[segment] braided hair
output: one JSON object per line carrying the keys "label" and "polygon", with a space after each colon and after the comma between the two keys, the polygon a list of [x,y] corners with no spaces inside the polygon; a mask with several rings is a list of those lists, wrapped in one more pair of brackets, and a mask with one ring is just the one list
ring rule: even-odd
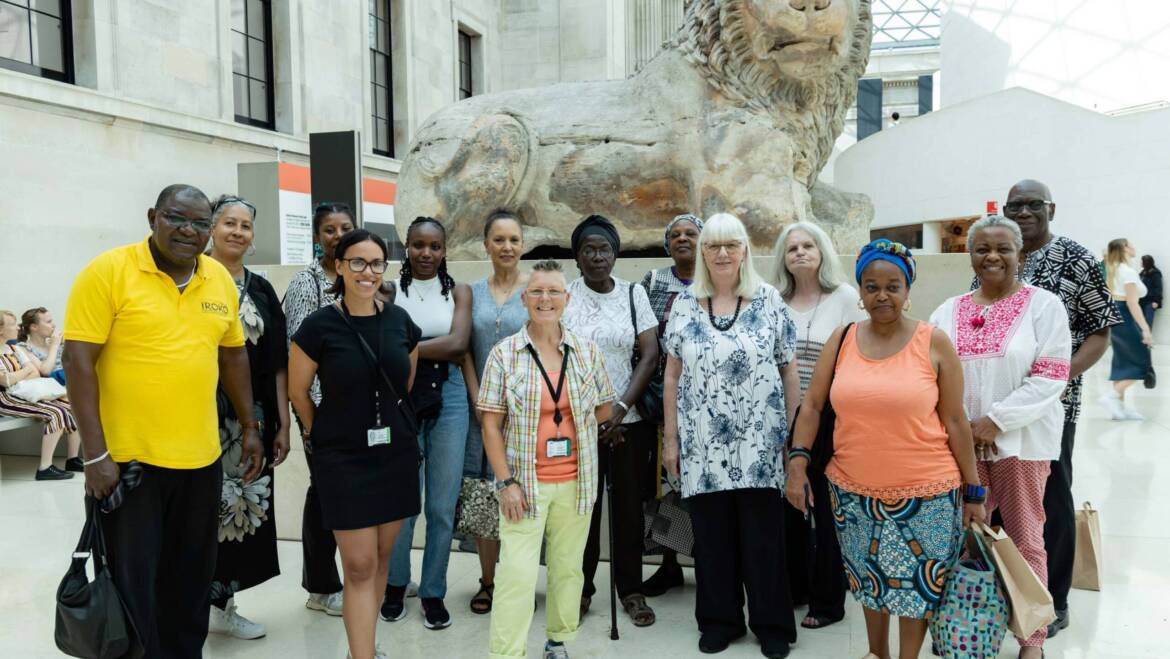
{"label": "braided hair", "polygon": [[[449,299],[449,292],[454,289],[456,281],[448,274],[446,255],[439,263],[437,274],[441,285],[441,293],[444,299]],[[421,225],[429,223],[437,227],[442,235],[445,248],[447,236],[444,226],[434,218],[426,216],[419,216],[412,221],[406,232],[406,244],[409,249],[410,236],[414,229]],[[408,252],[400,268],[399,285],[403,293],[407,295],[410,284],[413,280],[413,273]]]}

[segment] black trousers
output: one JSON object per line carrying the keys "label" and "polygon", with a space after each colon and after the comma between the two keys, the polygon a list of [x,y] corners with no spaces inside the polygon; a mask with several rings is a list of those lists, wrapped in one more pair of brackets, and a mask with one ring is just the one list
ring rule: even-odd
{"label": "black trousers", "polygon": [[815,526],[804,520],[804,515],[785,501],[784,506],[787,574],[793,601],[808,604],[810,616],[838,620],[844,617],[847,586],[842,556],[829,501],[828,481],[822,472],[815,473],[810,469],[808,476],[815,505],[810,509]]}
{"label": "black trousers", "polygon": [[311,454],[306,452],[306,459],[310,464],[310,479],[305,501],[302,519],[302,546],[303,560],[302,587],[311,594],[331,594],[343,590],[343,585],[339,576],[335,560],[337,545],[334,533],[324,527],[321,506],[311,475]]}
{"label": "black trousers", "polygon": [[1071,587],[1076,539],[1075,508],[1071,490],[1073,478],[1072,458],[1076,428],[1075,422],[1066,422],[1063,430],[1060,459],[1052,461],[1044,497],[1044,506],[1046,517],[1044,532],[1048,572],[1048,587],[1054,601],[1055,609],[1068,609],[1068,595]]}
{"label": "black trousers", "polygon": [[745,628],[743,608],[746,596],[749,618],[747,626],[762,641],[796,642],[796,627],[788,584],[786,579],[783,504],[781,491],[774,489],[743,489],[698,495],[688,498],[695,539],[696,619],[701,633],[716,632],[734,636],[742,634]]}
{"label": "black trousers", "polygon": [[211,584],[215,569],[218,544],[219,508],[222,486],[222,467],[218,458],[213,464],[200,469],[180,470],[144,465],[141,484],[126,496],[122,505],[111,513],[101,515],[112,577],[135,625],[148,658],[200,659],[208,628]]}
{"label": "black trousers", "polygon": [[656,425],[648,422],[638,422],[623,425],[625,441],[611,449],[606,444],[598,447],[598,499],[594,507],[589,534],[583,558],[584,585],[582,595],[592,597],[596,592],[594,580],[600,556],[602,516],[606,483],[612,455],[614,481],[612,485],[613,497],[613,539],[614,555],[610,557],[610,567],[614,572],[615,584],[619,597],[642,593],[642,559],[644,522],[642,502],[645,487],[642,481],[647,472],[643,467],[650,453],[656,450]]}

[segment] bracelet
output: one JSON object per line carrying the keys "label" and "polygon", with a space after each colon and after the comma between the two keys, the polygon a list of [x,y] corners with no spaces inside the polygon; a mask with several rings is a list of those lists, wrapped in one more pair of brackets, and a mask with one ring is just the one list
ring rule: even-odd
{"label": "bracelet", "polygon": [[241,423],[241,428],[248,429],[253,429],[259,431],[260,429],[260,425],[258,421],[251,421],[249,422]]}
{"label": "bracelet", "polygon": [[94,459],[83,462],[83,466],[90,466],[98,463],[109,457],[109,451],[107,450],[100,456]]}
{"label": "bracelet", "polygon": [[966,484],[963,488],[963,502],[973,504],[981,504],[986,502],[987,498],[987,488],[981,485],[973,484]]}
{"label": "bracelet", "polygon": [[803,457],[811,464],[812,454],[810,450],[802,447],[795,446],[788,449],[788,459],[790,463],[794,458]]}
{"label": "bracelet", "polygon": [[630,410],[630,407],[621,400],[620,399],[614,402],[614,404],[622,407],[624,411],[628,414]]}

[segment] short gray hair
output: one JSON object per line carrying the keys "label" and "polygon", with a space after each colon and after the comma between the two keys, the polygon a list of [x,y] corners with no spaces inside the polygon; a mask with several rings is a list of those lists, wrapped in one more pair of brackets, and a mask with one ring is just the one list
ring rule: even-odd
{"label": "short gray hair", "polygon": [[833,243],[827,233],[814,223],[801,221],[786,226],[777,239],[773,250],[775,258],[774,276],[777,287],[784,298],[787,298],[795,292],[795,281],[792,275],[787,269],[785,261],[786,242],[793,231],[801,231],[811,236],[821,254],[821,262],[818,268],[818,281],[823,292],[828,293],[837,289],[846,279]]}
{"label": "short gray hair", "polygon": [[1021,230],[1016,222],[1001,215],[989,215],[978,220],[969,227],[966,244],[968,253],[972,251],[976,233],[986,228],[997,227],[1002,227],[1008,229],[1012,234],[1013,238],[1013,242],[1018,251],[1022,250],[1024,244]]}

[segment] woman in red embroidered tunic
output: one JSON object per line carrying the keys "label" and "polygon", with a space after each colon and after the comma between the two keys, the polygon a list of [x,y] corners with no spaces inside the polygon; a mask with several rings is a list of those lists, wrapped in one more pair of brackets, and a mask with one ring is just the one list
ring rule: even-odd
{"label": "woman in red embroidered tunic", "polygon": [[[862,302],[871,319],[833,333],[819,359],[801,409],[790,455],[787,497],[802,512],[810,505],[831,505],[850,589],[864,608],[869,648],[865,659],[889,658],[889,616],[899,616],[899,658],[917,658],[930,618],[941,601],[947,573],[958,557],[963,525],[985,518],[983,506],[977,493],[961,505],[960,486],[965,483],[977,490],[979,482],[969,425],[962,404],[962,368],[949,339],[940,331],[904,316],[915,275],[914,259],[904,245],[881,239],[863,248],[855,269]],[[830,502],[807,498],[807,461],[827,398],[836,412],[833,458],[826,469]]]}
{"label": "woman in red embroidered tunic", "polygon": [[[1051,461],[1059,458],[1064,419],[1060,396],[1066,387],[1070,370],[1071,340],[1067,314],[1059,298],[1047,291],[1021,283],[1016,276],[1023,242],[1019,227],[1011,220],[994,215],[977,221],[969,230],[968,249],[980,289],[945,301],[932,315],[931,322],[953,339],[964,370],[964,406],[973,434],[980,478],[989,488],[988,511],[1000,509],[1005,529],[1037,575],[1045,582],[1048,574],[1044,538],[1044,492]],[[1048,631],[1044,626],[1027,639],[1020,639],[1023,659],[1039,657]]]}

